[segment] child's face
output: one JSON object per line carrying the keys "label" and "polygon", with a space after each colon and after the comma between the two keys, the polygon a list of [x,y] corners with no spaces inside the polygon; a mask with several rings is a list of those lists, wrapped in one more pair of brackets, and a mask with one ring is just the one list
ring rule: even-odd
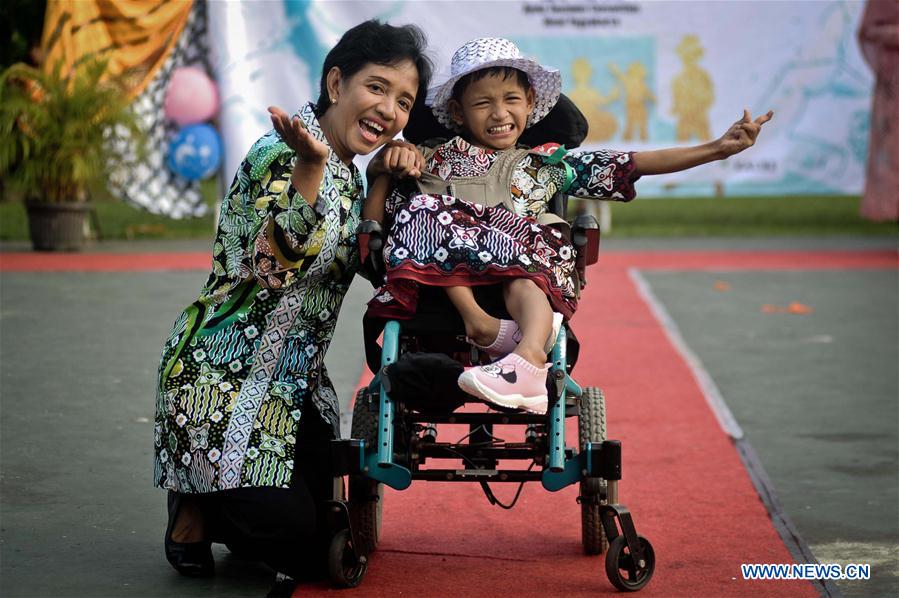
{"label": "child's face", "polygon": [[532,89],[526,92],[514,76],[504,78],[501,73],[487,75],[483,78],[473,82],[465,89],[460,101],[450,100],[449,104],[450,114],[454,121],[466,131],[474,144],[488,149],[501,150],[514,147],[518,139],[524,131],[528,117],[534,108],[534,94]]}

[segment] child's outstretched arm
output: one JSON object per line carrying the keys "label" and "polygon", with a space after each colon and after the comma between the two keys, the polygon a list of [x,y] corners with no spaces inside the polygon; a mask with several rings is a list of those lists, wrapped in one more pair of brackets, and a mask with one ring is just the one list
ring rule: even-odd
{"label": "child's outstretched arm", "polygon": [[635,167],[634,176],[662,174],[681,171],[713,161],[725,159],[754,145],[763,124],[769,121],[774,116],[772,110],[752,121],[749,111],[744,109],[744,116],[729,128],[719,139],[697,146],[635,152],[633,156]]}

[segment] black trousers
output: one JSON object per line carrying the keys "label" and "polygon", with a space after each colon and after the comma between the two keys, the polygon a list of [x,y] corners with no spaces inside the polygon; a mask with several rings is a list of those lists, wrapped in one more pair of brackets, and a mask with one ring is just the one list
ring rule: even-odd
{"label": "black trousers", "polygon": [[259,487],[232,489],[202,496],[202,508],[211,541],[227,544],[237,555],[261,560],[275,570],[297,578],[316,578],[326,573],[326,553],[330,534],[325,517],[324,501],[331,499],[333,494],[333,475],[330,470],[329,443],[333,436],[330,426],[324,422],[311,401],[307,400],[299,427],[290,488]]}

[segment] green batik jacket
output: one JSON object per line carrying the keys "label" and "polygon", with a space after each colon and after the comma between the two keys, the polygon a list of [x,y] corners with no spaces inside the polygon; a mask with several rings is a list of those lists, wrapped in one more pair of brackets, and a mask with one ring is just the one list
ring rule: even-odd
{"label": "green batik jacket", "polygon": [[[291,478],[295,443],[304,401],[310,400],[337,435],[338,401],[322,360],[333,335],[340,306],[358,266],[355,232],[361,215],[362,180],[356,167],[342,163],[331,150],[316,204],[310,207],[289,182],[296,155],[272,130],[256,142],[241,165],[224,201],[213,251],[213,270],[198,299],[180,315],[163,350],[159,371],[155,424],[155,485],[184,493],[203,493],[248,486],[288,487]],[[297,113],[316,138],[327,144],[310,103]]]}

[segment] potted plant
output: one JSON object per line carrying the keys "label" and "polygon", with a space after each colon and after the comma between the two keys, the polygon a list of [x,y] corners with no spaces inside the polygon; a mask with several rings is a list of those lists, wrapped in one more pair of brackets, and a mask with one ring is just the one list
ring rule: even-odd
{"label": "potted plant", "polygon": [[123,126],[140,147],[143,134],[130,107],[130,100],[119,78],[105,77],[106,61],[90,59],[64,75],[61,62],[48,72],[22,63],[11,65],[0,76],[0,177],[4,183],[20,192],[25,201],[32,243],[36,250],[74,250],[83,246],[85,218],[90,210],[89,191],[100,186],[121,162],[121,147],[111,142],[118,128]]}

